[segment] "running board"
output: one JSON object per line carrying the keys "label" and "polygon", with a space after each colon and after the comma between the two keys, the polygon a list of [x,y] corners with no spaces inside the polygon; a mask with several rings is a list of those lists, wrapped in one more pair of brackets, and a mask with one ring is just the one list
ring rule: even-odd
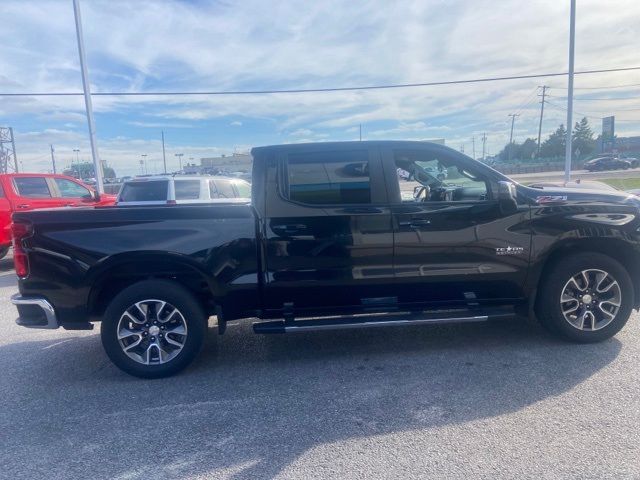
{"label": "running board", "polygon": [[418,314],[405,313],[356,315],[343,317],[318,318],[288,322],[281,320],[253,323],[253,329],[255,333],[264,334],[290,333],[297,332],[376,327],[403,326],[412,325],[480,322],[498,318],[508,318],[513,316],[513,312],[500,311],[486,312],[481,311],[475,312],[464,312],[440,314],[429,314],[425,311]]}

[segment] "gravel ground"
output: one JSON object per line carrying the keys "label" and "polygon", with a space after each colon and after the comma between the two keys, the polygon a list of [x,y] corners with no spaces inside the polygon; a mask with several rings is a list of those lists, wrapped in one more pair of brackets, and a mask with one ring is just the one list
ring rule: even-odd
{"label": "gravel ground", "polygon": [[597,345],[577,346],[556,341],[537,327],[521,322],[415,327],[293,334],[288,336],[256,336],[251,333],[249,322],[232,326],[222,338],[211,332],[205,353],[182,375],[162,380],[138,380],[115,369],[103,353],[97,332],[27,330],[14,325],[15,312],[8,299],[17,288],[9,260],[0,260],[0,366],[0,478],[231,478],[238,479],[417,478],[640,478],[640,404],[639,385],[640,327],[636,313],[618,337]]}

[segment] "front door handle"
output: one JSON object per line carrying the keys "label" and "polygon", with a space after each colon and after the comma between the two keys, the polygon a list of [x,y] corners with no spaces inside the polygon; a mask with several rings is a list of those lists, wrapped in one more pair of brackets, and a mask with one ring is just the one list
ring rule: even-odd
{"label": "front door handle", "polygon": [[409,220],[399,221],[399,226],[404,227],[418,228],[418,227],[430,225],[431,221],[427,219],[411,219]]}
{"label": "front door handle", "polygon": [[28,204],[21,204],[17,205],[17,208],[22,209],[26,209],[30,207],[30,205]]}
{"label": "front door handle", "polygon": [[285,224],[281,225],[275,225],[271,227],[273,231],[279,234],[287,234],[287,235],[299,233],[304,230],[306,230],[307,226],[303,224]]}

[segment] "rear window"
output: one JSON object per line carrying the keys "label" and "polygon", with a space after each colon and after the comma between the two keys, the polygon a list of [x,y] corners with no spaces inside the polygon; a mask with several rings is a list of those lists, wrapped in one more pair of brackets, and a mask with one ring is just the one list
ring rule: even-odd
{"label": "rear window", "polygon": [[51,197],[51,193],[49,189],[47,181],[44,177],[14,177],[14,183],[19,196],[37,198],[47,198]]}
{"label": "rear window", "polygon": [[136,181],[125,183],[122,187],[118,201],[123,202],[167,201],[168,181]]}
{"label": "rear window", "polygon": [[175,200],[195,200],[199,199],[200,195],[200,180],[175,180]]}

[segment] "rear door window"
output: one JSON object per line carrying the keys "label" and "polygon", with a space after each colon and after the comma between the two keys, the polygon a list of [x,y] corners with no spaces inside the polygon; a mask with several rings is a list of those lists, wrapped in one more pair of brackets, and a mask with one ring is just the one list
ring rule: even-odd
{"label": "rear door window", "polygon": [[44,177],[14,177],[14,185],[19,196],[33,198],[49,198],[52,196],[47,182]]}
{"label": "rear door window", "polygon": [[251,187],[249,183],[242,181],[236,181],[235,180],[234,185],[237,191],[239,197],[244,198],[250,198],[251,196]]}
{"label": "rear door window", "polygon": [[175,180],[175,200],[196,200],[200,198],[200,180]]}
{"label": "rear door window", "polygon": [[126,183],[122,187],[118,201],[121,202],[167,201],[168,181],[135,181]]}
{"label": "rear door window", "polygon": [[371,202],[371,185],[368,153],[365,149],[356,151],[314,152],[289,155],[287,165],[288,198],[293,201],[307,204],[318,205],[366,204]]}
{"label": "rear door window", "polygon": [[236,195],[230,180],[222,179],[216,179],[215,182],[217,189],[218,194],[218,198],[235,198]]}

